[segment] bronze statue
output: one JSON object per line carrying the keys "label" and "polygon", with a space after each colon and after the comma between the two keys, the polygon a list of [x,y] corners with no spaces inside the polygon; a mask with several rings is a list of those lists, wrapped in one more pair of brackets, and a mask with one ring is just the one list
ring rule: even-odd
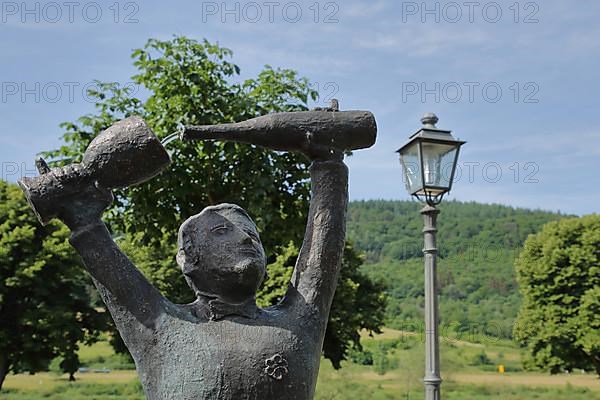
{"label": "bronze statue", "polygon": [[326,110],[274,114],[237,124],[182,128],[182,139],[241,141],[279,150],[301,151],[311,159],[312,196],[304,240],[289,288],[283,300],[276,306],[260,309],[255,302],[255,294],[265,276],[266,260],[257,229],[249,215],[240,207],[230,204],[211,206],[185,221],[179,229],[177,261],[198,300],[186,305],[174,304],[160,294],[117,247],[100,217],[112,200],[110,189],[138,183],[156,174],[168,164],[168,156],[142,118],[134,117],[121,121],[97,137],[88,149],[81,165],[50,169],[41,162],[39,177],[19,182],[43,224],[56,215],[72,230],[71,242],[80,254],[134,359],[147,399],[307,400],[313,398],[328,315],[335,290],[344,245],[347,192],[347,168],[343,162],[343,151],[371,146],[375,142],[376,128],[374,116],[370,112]]}

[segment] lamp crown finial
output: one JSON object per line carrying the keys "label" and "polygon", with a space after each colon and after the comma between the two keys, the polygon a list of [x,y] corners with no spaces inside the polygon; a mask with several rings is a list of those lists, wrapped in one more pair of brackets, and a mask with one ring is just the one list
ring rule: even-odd
{"label": "lamp crown finial", "polygon": [[436,128],[436,125],[439,120],[439,118],[433,113],[426,113],[421,119],[421,121],[424,126],[424,127],[431,128]]}

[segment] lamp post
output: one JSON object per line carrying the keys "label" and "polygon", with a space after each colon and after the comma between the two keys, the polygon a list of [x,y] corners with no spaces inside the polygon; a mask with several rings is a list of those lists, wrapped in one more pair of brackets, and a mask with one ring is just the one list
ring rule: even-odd
{"label": "lamp post", "polygon": [[436,207],[442,200],[443,196],[451,190],[460,148],[466,142],[455,139],[450,131],[438,129],[436,125],[438,119],[435,114],[428,113],[421,120],[423,127],[410,137],[409,141],[397,151],[403,168],[406,187],[410,194],[426,204],[421,212],[424,218],[424,245],[425,295],[425,368],[424,384],[426,400],[441,400],[440,388],[442,380],[440,374],[438,320],[438,308],[436,266],[437,251],[436,242],[436,222],[439,211]]}

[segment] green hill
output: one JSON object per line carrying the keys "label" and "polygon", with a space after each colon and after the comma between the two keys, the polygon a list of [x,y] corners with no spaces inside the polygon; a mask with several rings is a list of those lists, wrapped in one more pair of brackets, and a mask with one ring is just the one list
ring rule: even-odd
{"label": "green hill", "polygon": [[[510,338],[512,334],[512,325],[520,304],[520,297],[513,270],[514,260],[528,235],[536,232],[547,222],[562,218],[562,214],[536,210],[518,209],[506,206],[448,201],[439,206],[441,213],[438,219],[438,277],[440,289],[441,335],[457,335],[459,331],[463,338],[479,340],[485,335]],[[421,204],[410,201],[388,201],[376,200],[351,202],[348,211],[348,237],[366,256],[364,269],[372,278],[383,281],[387,286],[389,301],[387,312],[387,325],[392,328],[415,331],[422,330],[424,300],[422,248],[422,217],[419,213]]]}

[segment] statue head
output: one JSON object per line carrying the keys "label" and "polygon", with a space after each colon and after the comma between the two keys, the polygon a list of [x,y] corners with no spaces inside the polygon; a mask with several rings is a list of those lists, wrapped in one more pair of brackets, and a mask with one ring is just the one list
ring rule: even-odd
{"label": "statue head", "polygon": [[256,226],[244,209],[234,204],[222,204],[207,207],[200,213],[187,219],[179,228],[177,261],[188,283],[197,295],[216,297],[231,303],[240,303],[254,296],[266,275],[266,257]]}

